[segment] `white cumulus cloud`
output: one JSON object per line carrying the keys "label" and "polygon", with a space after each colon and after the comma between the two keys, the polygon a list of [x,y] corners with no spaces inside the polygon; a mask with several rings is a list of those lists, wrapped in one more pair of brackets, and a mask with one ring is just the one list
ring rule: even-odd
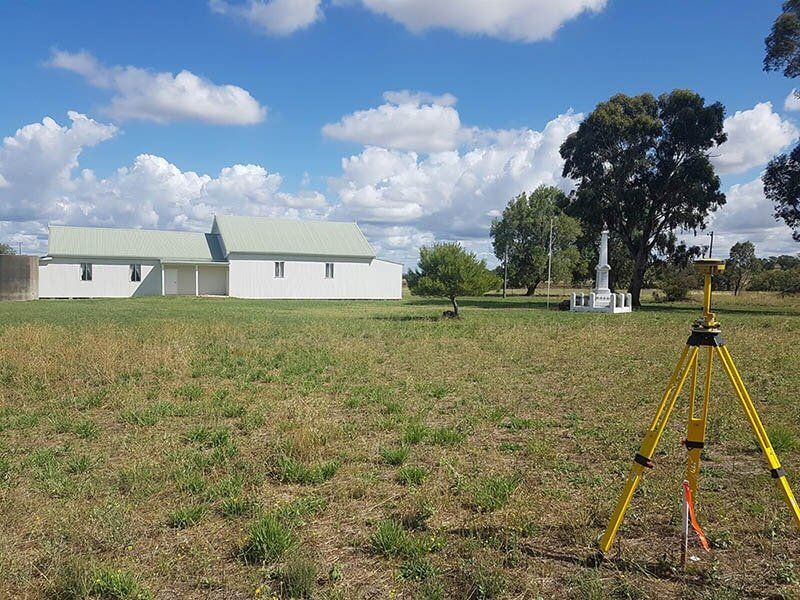
{"label": "white cumulus cloud", "polygon": [[709,229],[715,231],[714,247],[720,250],[714,252],[715,256],[727,256],[730,247],[736,243],[748,240],[754,243],[758,254],[763,255],[796,254],[798,250],[798,244],[792,240],[792,230],[782,221],[775,221],[773,207],[764,194],[763,183],[760,177],[749,182],[731,186],[726,193],[727,203],[710,216]]}
{"label": "white cumulus cloud", "polygon": [[55,51],[48,62],[49,66],[74,72],[84,77],[92,86],[113,90],[114,94],[108,107],[104,109],[107,114],[119,120],[134,119],[152,121],[162,123],[193,120],[214,124],[229,125],[245,125],[258,123],[264,120],[267,111],[246,89],[233,85],[218,85],[187,70],[183,70],[176,74],[165,72],[160,73],[132,66],[106,67],[100,64],[94,56],[84,51],[73,53],[65,51]]}
{"label": "white cumulus cloud", "polygon": [[360,153],[342,160],[342,175],[329,180],[329,190],[339,200],[332,213],[335,218],[356,219],[390,258],[413,265],[419,245],[438,239],[456,240],[485,246],[491,221],[515,195],[543,184],[557,186],[569,191],[573,183],[560,175],[564,164],[558,151],[566,136],[575,131],[583,116],[579,114],[568,113],[551,120],[541,132],[528,129],[493,131],[481,130],[476,143],[464,148],[421,156],[416,152],[369,146]]}
{"label": "white cumulus cloud", "polygon": [[320,192],[309,191],[293,194],[281,191],[282,177],[256,164],[238,164],[223,168],[216,176],[182,170],[163,157],[147,154],[138,155],[131,165],[119,168],[106,178],[100,178],[90,169],[79,169],[79,156],[84,148],[98,144],[115,136],[117,127],[100,123],[74,112],[69,112],[70,125],[62,126],[49,117],[21,128],[12,136],[6,137],[0,150],[0,175],[7,184],[0,188],[0,231],[7,239],[23,241],[28,249],[35,239],[42,245],[47,223],[176,229],[207,230],[214,214],[229,214],[319,218],[327,215],[330,209],[324,196]]}
{"label": "white cumulus cloud", "polygon": [[453,95],[434,96],[424,92],[411,92],[407,91],[387,92],[383,96],[387,102],[379,107],[365,110],[360,110],[343,117],[339,122],[325,125],[322,129],[323,135],[329,138],[400,150],[410,150],[424,152],[439,152],[453,149],[458,145],[461,124],[458,112],[453,107],[456,101]]}
{"label": "white cumulus cloud", "polygon": [[288,35],[298,30],[306,28],[318,20],[322,18],[321,0],[248,0],[239,3],[222,0],[210,0],[209,5],[214,12],[233,16],[244,20],[261,30],[272,35]]}
{"label": "white cumulus cloud", "polygon": [[752,109],[739,111],[724,120],[724,129],[728,137],[727,141],[712,151],[712,162],[718,172],[724,174],[744,172],[763,165],[786,146],[798,139],[798,130],[790,121],[783,119],[774,111],[771,102],[763,102],[755,105]]}
{"label": "white cumulus cloud", "polygon": [[605,6],[608,0],[386,0],[361,0],[362,4],[371,11],[384,15],[402,24],[412,31],[417,32],[432,28],[448,28],[464,34],[483,35],[511,41],[532,42],[550,38],[564,23],[586,12],[600,12]]}
{"label": "white cumulus cloud", "polygon": [[800,110],[800,97],[797,90],[793,88],[786,97],[784,101],[784,109],[788,111],[795,111]]}

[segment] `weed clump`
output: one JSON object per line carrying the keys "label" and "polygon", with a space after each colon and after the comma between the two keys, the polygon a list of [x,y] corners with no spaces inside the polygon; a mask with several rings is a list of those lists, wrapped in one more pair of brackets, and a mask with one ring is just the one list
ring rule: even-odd
{"label": "weed clump", "polygon": [[311,560],[303,558],[292,558],[286,562],[285,566],[282,570],[279,577],[282,589],[289,598],[311,598],[315,590],[318,572],[317,565]]}
{"label": "weed clump", "polygon": [[296,542],[294,534],[291,528],[274,515],[268,515],[255,522],[250,528],[248,537],[240,552],[242,559],[249,564],[260,564],[271,563],[282,557]]}
{"label": "weed clump", "polygon": [[395,448],[383,448],[380,452],[382,459],[388,464],[394,466],[402,465],[407,459],[409,455],[409,448],[402,446]]}
{"label": "weed clump", "polygon": [[398,470],[396,478],[398,482],[404,485],[410,485],[417,486],[422,484],[427,477],[428,473],[426,469],[420,466],[412,465],[407,465]]}
{"label": "weed clump", "polygon": [[184,529],[196,525],[202,518],[206,511],[206,507],[202,505],[193,505],[179,508],[169,514],[168,521],[169,526],[178,529]]}
{"label": "weed clump", "polygon": [[48,597],[57,600],[82,600],[92,598],[103,600],[152,600],[152,594],[141,585],[136,577],[128,572],[103,566],[91,566],[74,562],[61,566],[48,589]]}

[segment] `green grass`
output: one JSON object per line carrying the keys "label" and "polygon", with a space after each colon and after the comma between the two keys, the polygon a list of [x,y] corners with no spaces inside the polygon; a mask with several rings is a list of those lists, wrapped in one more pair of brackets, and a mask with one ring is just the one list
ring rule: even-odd
{"label": "green grass", "polygon": [[[676,572],[680,520],[678,488],[685,467],[686,393],[679,401],[655,457],[657,468],[647,472],[608,561],[596,568],[590,560],[642,437],[700,306],[696,294],[689,303],[647,305],[631,315],[582,315],[545,310],[542,296],[465,298],[460,321],[438,318],[447,302],[412,298],[399,302],[250,301],[233,299],[155,298],[0,304],[0,598],[255,597],[279,597],[352,598],[645,598],[800,597],[797,562],[800,540],[723,372],[715,370],[711,414],[698,496],[698,516],[713,545],[711,553],[699,552],[686,576]],[[715,305],[730,349],[795,491],[800,493],[800,352],[800,298],[746,293],[739,297],[721,293]]]}
{"label": "green grass", "polygon": [[179,508],[171,512],[168,517],[168,523],[172,528],[183,529],[196,525],[201,519],[206,512],[207,508],[202,505],[192,505]]}
{"label": "green grass", "polygon": [[418,486],[422,484],[428,475],[428,471],[423,467],[416,465],[406,465],[397,471],[397,481],[405,485],[411,485]]}
{"label": "green grass", "polygon": [[247,540],[241,549],[240,554],[246,563],[269,563],[278,560],[291,548],[296,544],[296,538],[291,528],[279,519],[273,515],[267,515],[254,523],[250,528]]}
{"label": "green grass", "polygon": [[410,452],[408,448],[401,446],[402,447],[390,448],[385,448],[381,449],[380,453],[383,460],[386,464],[394,466],[400,466],[407,460]]}
{"label": "green grass", "polygon": [[479,511],[489,512],[497,510],[505,506],[519,486],[519,482],[517,478],[504,476],[490,476],[477,481],[473,488],[471,496],[472,506]]}

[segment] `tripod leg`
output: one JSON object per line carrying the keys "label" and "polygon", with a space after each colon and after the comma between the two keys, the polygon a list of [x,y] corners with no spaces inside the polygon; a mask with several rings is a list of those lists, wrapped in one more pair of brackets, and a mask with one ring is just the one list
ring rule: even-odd
{"label": "tripod leg", "polygon": [[636,489],[640,481],[645,468],[652,468],[652,457],[669,419],[679,395],[697,357],[698,349],[686,346],[673,372],[656,413],[636,455],[625,485],[609,523],[600,542],[600,548],[604,553],[608,551],[612,544]]}
{"label": "tripod leg", "polygon": [[786,473],[780,463],[754,405],[729,352],[725,346],[717,348],[723,367],[734,388],[751,426],[756,435],[765,457],[770,467],[772,476],[777,482],[786,503],[792,512],[797,526],[800,527],[800,509],[787,480]]}
{"label": "tripod leg", "polygon": [[700,471],[701,453],[704,446],[710,396],[713,359],[713,347],[707,347],[707,358],[705,374],[702,412],[699,418],[695,417],[695,388],[697,373],[697,360],[695,363],[692,375],[692,391],[690,399],[689,418],[686,440],[684,444],[688,452],[686,474],[685,478],[688,482],[693,496],[697,496],[698,480]]}

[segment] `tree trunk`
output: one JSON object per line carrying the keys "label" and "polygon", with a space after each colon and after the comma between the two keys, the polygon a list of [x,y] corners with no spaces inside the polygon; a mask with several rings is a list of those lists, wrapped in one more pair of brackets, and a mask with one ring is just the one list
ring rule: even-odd
{"label": "tree trunk", "polygon": [[451,301],[452,303],[454,316],[456,317],[460,316],[458,311],[459,309],[456,297],[451,297]]}
{"label": "tree trunk", "polygon": [[527,290],[525,295],[529,297],[534,295],[539,282],[538,281],[536,282],[527,286]]}
{"label": "tree trunk", "polygon": [[640,252],[640,254],[636,257],[629,290],[632,297],[632,305],[635,307],[641,307],[640,295],[643,284],[644,277],[647,265],[647,259],[650,252]]}

